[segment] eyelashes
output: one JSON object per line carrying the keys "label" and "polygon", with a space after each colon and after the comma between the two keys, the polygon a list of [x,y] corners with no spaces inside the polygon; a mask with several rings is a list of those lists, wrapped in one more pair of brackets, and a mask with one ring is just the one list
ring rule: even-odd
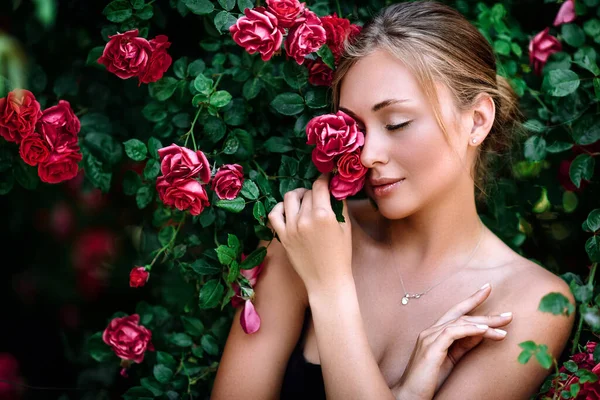
{"label": "eyelashes", "polygon": [[390,131],[392,131],[400,129],[405,128],[411,124],[412,120],[400,124],[394,125],[386,125],[386,129],[387,129]]}

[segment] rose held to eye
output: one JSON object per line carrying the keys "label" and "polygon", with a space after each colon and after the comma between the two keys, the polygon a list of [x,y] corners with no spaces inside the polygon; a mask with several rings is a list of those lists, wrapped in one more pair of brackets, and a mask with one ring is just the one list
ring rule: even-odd
{"label": "rose held to eye", "polygon": [[39,102],[36,99],[32,92],[22,89],[16,89],[8,93],[7,97],[0,99],[0,134],[5,140],[19,144],[23,138],[33,133],[37,122],[41,118],[42,114]]}
{"label": "rose held to eye", "polygon": [[305,3],[301,3],[297,0],[266,0],[267,5],[270,12],[274,14],[277,18],[279,26],[283,28],[290,28],[294,24],[295,20],[305,9]]}
{"label": "rose held to eye", "polygon": [[130,287],[143,287],[147,282],[149,278],[149,273],[143,266],[139,266],[133,268],[130,273]]}
{"label": "rose held to eye", "polygon": [[122,79],[127,79],[144,73],[152,52],[152,47],[146,38],[138,37],[139,29],[135,29],[126,32],[109,36],[109,41],[104,48],[102,56],[98,59],[98,63],[105,65],[108,71],[115,74]]}
{"label": "rose held to eye", "polygon": [[110,346],[117,356],[125,360],[131,360],[137,363],[141,363],[144,358],[146,350],[155,351],[151,342],[152,334],[146,327],[139,325],[140,317],[137,313],[132,315],[113,319],[104,331],[102,337],[103,341]]}
{"label": "rose held to eye", "polygon": [[211,189],[215,191],[218,197],[221,199],[233,200],[241,190],[244,182],[243,167],[238,164],[225,164],[219,168],[212,181]]}
{"label": "rose held to eye", "polygon": [[306,55],[316,51],[326,42],[326,33],[320,20],[316,14],[308,10],[306,10],[301,18],[298,18],[292,28],[290,28],[284,45],[286,52],[289,56],[294,58],[297,64],[302,64]]}
{"label": "rose held to eye", "polygon": [[279,26],[277,17],[274,14],[263,7],[256,7],[254,8],[246,8],[244,11],[245,15],[237,20],[229,29],[233,39],[237,44],[245,49],[249,54],[260,53],[262,61],[268,61],[282,46],[284,30]]}
{"label": "rose held to eye", "polygon": [[355,152],[342,155],[337,162],[337,167],[338,173],[333,176],[330,183],[330,190],[333,196],[338,200],[342,200],[357,193],[363,188],[367,172],[367,168],[363,166],[360,160],[361,148],[358,148]]}
{"label": "rose held to eye", "polygon": [[312,161],[321,173],[331,172],[335,165],[335,158],[344,154],[353,152],[364,144],[364,135],[358,128],[355,120],[341,110],[334,114],[327,114],[316,117],[310,120],[306,127],[307,139],[307,144],[316,145],[312,152]]}
{"label": "rose held to eye", "polygon": [[529,43],[529,53],[530,65],[533,67],[535,74],[540,75],[544,66],[551,55],[562,50],[562,46],[556,37],[549,34],[549,29],[548,27],[536,35]]}

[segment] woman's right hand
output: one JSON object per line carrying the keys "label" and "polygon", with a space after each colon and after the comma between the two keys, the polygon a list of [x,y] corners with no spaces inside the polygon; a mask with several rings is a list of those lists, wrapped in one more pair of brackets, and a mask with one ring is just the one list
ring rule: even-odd
{"label": "woman's right hand", "polygon": [[449,310],[432,326],[419,334],[415,347],[403,375],[400,380],[396,395],[396,399],[417,400],[431,400],[460,359],[469,351],[474,348],[485,338],[500,341],[506,337],[506,331],[495,329],[509,324],[512,320],[512,313],[504,313],[500,315],[472,316],[467,314],[486,300],[491,292],[491,286],[485,285],[481,289]]}

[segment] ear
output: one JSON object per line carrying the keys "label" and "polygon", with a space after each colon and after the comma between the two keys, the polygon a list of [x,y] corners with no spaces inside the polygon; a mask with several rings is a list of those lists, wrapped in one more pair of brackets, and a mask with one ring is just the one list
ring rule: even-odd
{"label": "ear", "polygon": [[471,108],[469,112],[469,125],[472,126],[468,139],[470,145],[477,146],[487,137],[493,125],[495,117],[495,104],[491,96],[486,93],[482,93],[477,96],[475,104]]}

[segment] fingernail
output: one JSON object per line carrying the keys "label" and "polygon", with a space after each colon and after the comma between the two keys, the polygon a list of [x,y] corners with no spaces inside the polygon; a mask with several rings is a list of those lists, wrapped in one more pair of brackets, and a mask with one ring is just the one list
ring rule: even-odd
{"label": "fingernail", "polygon": [[476,324],[476,327],[480,329],[485,329],[486,331],[489,327],[488,325],[482,324]]}
{"label": "fingernail", "polygon": [[504,336],[508,333],[507,332],[503,330],[499,329],[494,329],[495,331]]}
{"label": "fingernail", "polygon": [[489,287],[490,285],[491,284],[487,283],[481,287],[480,290],[483,290]]}
{"label": "fingernail", "polygon": [[499,315],[502,317],[507,317],[512,316],[512,312],[506,312]]}

